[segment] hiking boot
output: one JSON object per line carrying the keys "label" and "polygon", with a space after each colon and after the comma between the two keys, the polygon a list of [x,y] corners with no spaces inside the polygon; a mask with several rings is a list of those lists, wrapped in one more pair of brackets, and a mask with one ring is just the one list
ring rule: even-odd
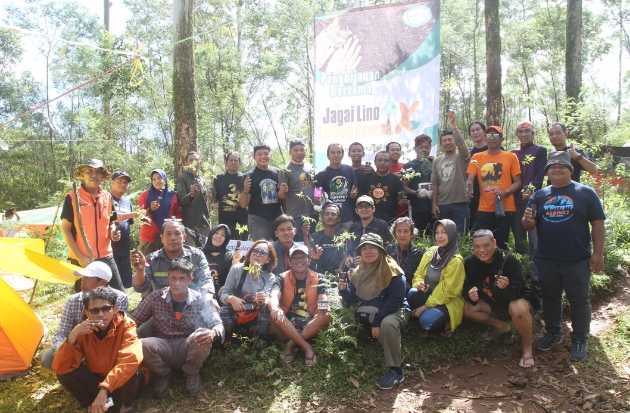
{"label": "hiking boot", "polygon": [[562,336],[558,334],[547,333],[543,338],[535,343],[535,345],[538,350],[547,351],[551,349],[553,344],[560,344],[562,341]]}
{"label": "hiking boot", "polygon": [[195,374],[193,375],[187,375],[185,376],[185,380],[186,384],[185,384],[187,392],[188,392],[189,396],[194,397],[196,397],[199,393],[201,389],[201,382],[199,374]]}
{"label": "hiking boot", "polygon": [[163,376],[156,375],[155,378],[154,388],[153,392],[153,396],[158,399],[165,397],[168,393],[169,390],[170,380],[172,376],[172,372],[168,374]]}
{"label": "hiking boot", "polygon": [[577,360],[582,360],[586,358],[587,356],[587,351],[588,347],[587,342],[583,341],[579,341],[573,340],[570,355],[571,358]]}
{"label": "hiking boot", "polygon": [[377,386],[382,389],[390,389],[399,383],[404,382],[404,373],[400,374],[396,373],[393,369],[389,369],[385,376],[377,382]]}

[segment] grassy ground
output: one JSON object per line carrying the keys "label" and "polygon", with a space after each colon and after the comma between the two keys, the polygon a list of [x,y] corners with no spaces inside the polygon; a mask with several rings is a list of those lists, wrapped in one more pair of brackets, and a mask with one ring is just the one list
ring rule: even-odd
{"label": "grassy ground", "polygon": [[[293,364],[282,363],[283,345],[277,342],[266,342],[244,338],[231,344],[215,347],[202,370],[203,392],[196,401],[186,397],[182,375],[175,375],[170,396],[162,400],[151,400],[151,387],[142,396],[138,410],[142,412],[217,411],[281,412],[306,411],[319,412],[332,405],[338,411],[350,410],[359,404],[377,397],[375,383],[385,372],[382,350],[378,342],[367,338],[368,332],[354,333],[341,327],[338,320],[345,310],[339,308],[338,298],[331,289],[331,302],[336,307],[333,324],[321,334],[315,345],[319,363],[311,369],[305,366],[303,353],[299,352]],[[450,340],[440,337],[420,338],[414,323],[403,336],[403,361],[407,378],[418,381],[435,373],[439,376],[439,368],[448,365],[466,364],[491,352],[506,353],[517,348],[512,344],[492,348],[481,336],[479,327],[465,320]],[[575,371],[580,373],[583,381],[574,385],[598,391],[610,387],[611,380],[630,374],[628,349],[630,345],[630,311],[626,308],[604,335],[592,340],[588,361],[578,365]],[[53,373],[40,367],[34,367],[26,378],[0,384],[0,412],[80,412],[78,404],[58,383]],[[32,306],[52,332],[57,328],[62,306],[72,290],[69,286],[40,283]],[[139,302],[139,295],[130,291],[131,309]],[[49,347],[50,332],[40,348]]]}

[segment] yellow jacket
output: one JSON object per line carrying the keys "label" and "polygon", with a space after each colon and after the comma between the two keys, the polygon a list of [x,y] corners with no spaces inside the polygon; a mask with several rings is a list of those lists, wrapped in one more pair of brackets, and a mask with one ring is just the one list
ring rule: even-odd
{"label": "yellow jacket", "polygon": [[[432,290],[430,295],[426,302],[426,306],[430,308],[442,305],[446,305],[450,318],[451,330],[455,330],[462,321],[464,308],[464,300],[462,296],[462,292],[465,279],[464,258],[459,254],[455,254],[448,263],[442,270],[440,280],[436,288]],[[426,251],[414,275],[412,283],[412,288],[417,288],[419,281],[424,281],[433,253],[439,247],[435,246]]]}

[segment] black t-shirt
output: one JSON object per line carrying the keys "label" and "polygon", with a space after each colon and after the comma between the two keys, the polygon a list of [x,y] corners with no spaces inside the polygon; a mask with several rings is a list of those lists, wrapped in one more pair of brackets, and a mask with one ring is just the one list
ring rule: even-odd
{"label": "black t-shirt", "polygon": [[186,301],[176,301],[172,300],[172,305],[176,320],[180,320],[183,314],[184,309],[186,304]]}
{"label": "black t-shirt", "polygon": [[250,190],[251,198],[248,207],[248,214],[255,215],[272,221],[282,214],[281,208],[278,195],[278,169],[270,166],[268,170],[262,170],[256,166],[251,170],[247,172],[251,179],[251,186]]}
{"label": "black t-shirt", "polygon": [[208,252],[204,251],[204,254],[208,262],[208,266],[212,277],[216,292],[225,284],[227,276],[232,265],[233,253],[232,251],[228,251],[214,255]]}
{"label": "black t-shirt", "polygon": [[338,236],[346,232],[345,230],[337,228],[332,236],[327,236],[323,230],[311,234],[309,238],[309,245],[312,250],[317,246],[320,246],[323,250],[320,258],[316,260],[311,259],[310,268],[315,271],[322,274],[326,272],[334,273],[335,270],[338,269],[344,254],[344,246],[339,246],[334,241],[334,237]]}
{"label": "black t-shirt", "polygon": [[364,228],[361,221],[355,222],[351,226],[349,231],[355,235],[355,239],[348,243],[348,252],[350,253],[354,252],[354,248],[359,244],[361,236],[367,233],[374,233],[379,235],[383,240],[385,246],[393,242],[393,238],[386,221],[374,217],[370,223]]}
{"label": "black t-shirt", "polygon": [[244,176],[242,173],[232,174],[225,172],[217,176],[214,181],[214,187],[216,191],[216,197],[218,201],[218,212],[219,222],[224,223],[247,223],[247,210],[239,206],[239,198],[242,192]]}
{"label": "black t-shirt", "polygon": [[376,173],[367,174],[363,183],[363,187],[359,189],[359,195],[368,195],[374,200],[375,206],[375,217],[388,222],[396,217],[396,209],[398,205],[398,193],[404,190],[404,186],[400,178],[393,173],[389,173],[385,176],[380,176]]}
{"label": "black t-shirt", "polygon": [[[411,190],[418,191],[420,183],[429,183],[431,180],[432,162],[426,158],[424,158],[419,160],[417,159],[410,161],[403,166],[403,169],[412,169],[421,176],[415,177],[409,181],[408,186]],[[431,198],[425,198],[421,199],[414,195],[407,195],[412,207],[412,212],[416,212],[431,211]]]}
{"label": "black t-shirt", "polygon": [[[134,223],[133,219],[126,219],[128,220],[121,221],[117,223],[121,233],[121,237],[119,241],[112,241],[112,245],[113,255],[116,257],[121,257],[130,255],[130,226]],[[112,198],[114,202],[114,208],[117,213],[128,213],[133,212],[132,204],[127,198],[117,198],[112,195]]]}
{"label": "black t-shirt", "polygon": [[332,202],[342,207],[342,211],[341,222],[353,221],[353,212],[355,200],[350,197],[351,188],[357,185],[356,177],[352,168],[347,165],[341,165],[340,169],[334,169],[329,166],[323,171],[319,172],[316,176],[317,185],[323,187]]}

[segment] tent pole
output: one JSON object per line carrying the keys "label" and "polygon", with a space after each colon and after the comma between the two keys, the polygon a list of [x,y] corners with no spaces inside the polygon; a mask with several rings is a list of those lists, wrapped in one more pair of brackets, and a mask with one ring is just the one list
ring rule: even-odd
{"label": "tent pole", "polygon": [[[45,241],[45,253],[51,240],[55,232],[55,225],[57,217],[58,217],[59,209],[68,191],[65,188],[61,196],[60,202],[58,203],[54,218],[51,225],[51,229]],[[38,279],[36,279],[33,288],[28,304],[31,304],[38,285]]]}

